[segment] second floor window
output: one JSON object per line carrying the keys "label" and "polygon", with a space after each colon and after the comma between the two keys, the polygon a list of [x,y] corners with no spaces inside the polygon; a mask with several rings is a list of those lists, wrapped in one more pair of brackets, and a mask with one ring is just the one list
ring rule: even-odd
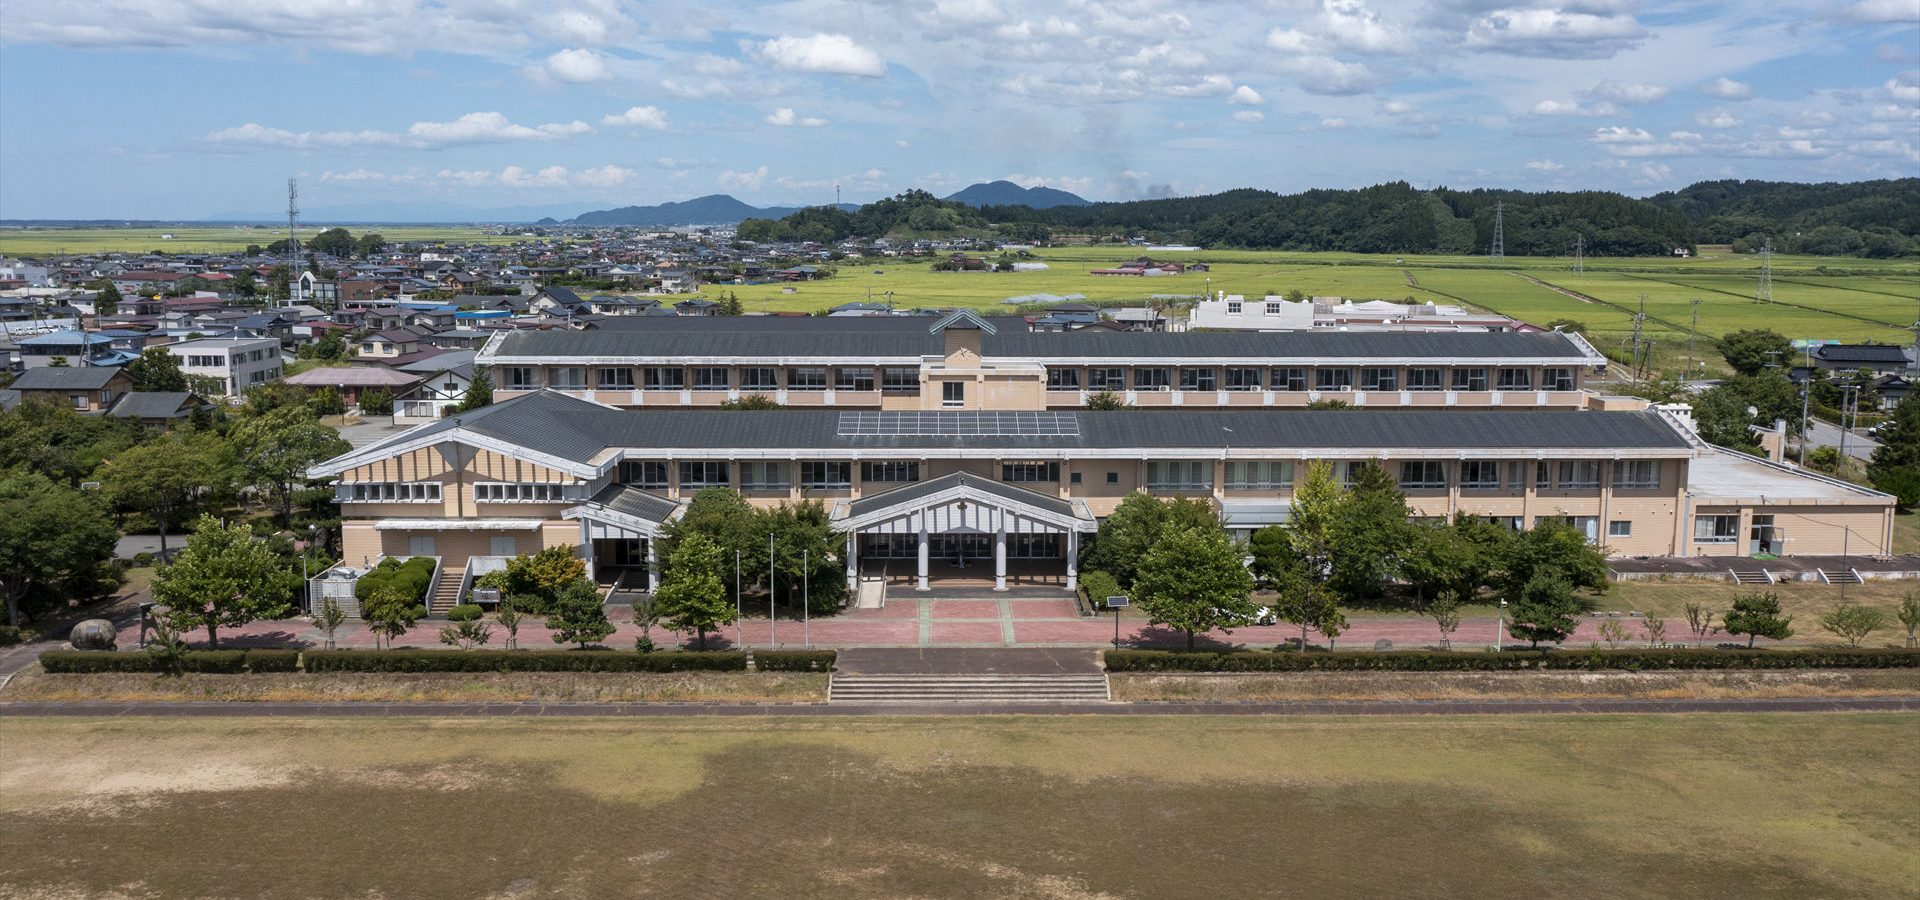
{"label": "second floor window", "polygon": [[1353,385],[1353,370],[1346,368],[1321,368],[1316,370],[1315,386],[1317,390],[1328,391],[1342,391],[1351,390]]}
{"label": "second floor window", "polygon": [[1498,386],[1501,391],[1511,391],[1530,390],[1532,386],[1532,370],[1521,368],[1500,368]]}
{"label": "second floor window", "polygon": [[893,394],[918,394],[920,386],[918,368],[886,368],[881,370],[881,387],[883,392]]}
{"label": "second floor window", "polygon": [[586,370],[582,367],[559,367],[549,370],[550,384],[554,388],[564,390],[584,390],[586,386]]}
{"label": "second floor window", "polygon": [[1225,389],[1231,391],[1257,391],[1261,388],[1260,370],[1256,368],[1229,368],[1225,370]]}
{"label": "second floor window", "polygon": [[1614,462],[1612,486],[1617,489],[1656,489],[1660,487],[1660,463],[1656,460],[1619,460]]}
{"label": "second floor window", "polygon": [[740,464],[741,490],[786,490],[790,485],[785,464],[778,461],[741,461]]}
{"label": "second floor window", "polygon": [[1047,371],[1047,386],[1049,390],[1078,390],[1080,386],[1080,371],[1072,368],[1049,367]]}
{"label": "second floor window", "polygon": [[1193,460],[1154,460],[1147,463],[1148,485],[1149,490],[1210,490],[1212,486],[1211,465],[1205,461]]}
{"label": "second floor window", "polygon": [[1440,368],[1433,367],[1414,367],[1406,370],[1406,386],[1408,390],[1419,391],[1435,391],[1444,389]]}
{"label": "second floor window", "polygon": [[801,487],[808,489],[838,489],[850,487],[851,481],[851,463],[843,461],[804,461],[800,463]]}
{"label": "second floor window", "polygon": [[724,391],[730,388],[729,370],[724,367],[699,367],[692,370],[693,380],[693,389],[700,391]]}
{"label": "second floor window", "polygon": [[1563,489],[1590,489],[1599,487],[1600,477],[1600,462],[1593,460],[1562,461],[1559,466],[1559,487]]}
{"label": "second floor window", "polygon": [[669,472],[667,463],[659,461],[625,460],[619,464],[619,479],[621,483],[645,489],[664,490],[669,487]]}
{"label": "second floor window", "polygon": [[1059,464],[1055,462],[1021,462],[1017,463],[1002,463],[1002,481],[1013,483],[1026,483],[1059,482]]}
{"label": "second floor window", "polygon": [[1576,390],[1576,380],[1573,368],[1556,367],[1543,369],[1541,375],[1541,386],[1543,390],[1564,392]]}
{"label": "second floor window", "polygon": [[881,483],[905,483],[918,481],[918,462],[906,461],[879,461],[863,463],[862,481]]}
{"label": "second floor window", "polygon": [[1456,391],[1487,391],[1489,386],[1488,375],[1488,370],[1484,368],[1457,368],[1452,371],[1451,388]]}
{"label": "second floor window", "polygon": [[712,486],[728,486],[727,463],[719,461],[684,461],[680,464],[680,485],[683,490],[694,489]]}
{"label": "second floor window", "polygon": [[1273,368],[1271,372],[1271,391],[1303,392],[1308,389],[1308,377],[1306,368]]}
{"label": "second floor window", "polygon": [[778,386],[776,369],[766,367],[745,367],[740,370],[740,381],[742,390],[756,390],[769,391],[776,390]]}
{"label": "second floor window", "polygon": [[797,391],[823,391],[827,388],[828,380],[828,374],[826,368],[800,367],[788,369],[788,390]]}
{"label": "second floor window", "polygon": [[1210,368],[1182,368],[1180,372],[1181,384],[1181,390],[1190,391],[1208,391],[1217,390],[1218,384],[1218,370]]}
{"label": "second floor window", "polygon": [[504,388],[526,390],[537,389],[539,385],[537,370],[530,367],[505,367],[500,370],[500,383]]}
{"label": "second floor window", "polygon": [[1227,464],[1226,488],[1230,490],[1288,490],[1293,480],[1292,461],[1253,460],[1249,461],[1232,461]]}
{"label": "second floor window", "polygon": [[1361,373],[1361,389],[1368,391],[1393,391],[1398,390],[1398,370],[1390,368],[1362,368]]}
{"label": "second floor window", "polygon": [[835,372],[835,389],[843,391],[870,391],[875,390],[875,374],[872,368],[837,368]]}
{"label": "second floor window", "polygon": [[644,369],[645,377],[645,386],[647,390],[681,390],[685,388],[685,370],[678,367],[648,367]]}
{"label": "second floor window", "polygon": [[963,407],[965,403],[965,382],[949,381],[942,384],[942,407]]}
{"label": "second floor window", "polygon": [[1500,463],[1496,461],[1478,460],[1465,460],[1460,463],[1461,468],[1460,485],[1463,490],[1497,490],[1500,486]]}
{"label": "second floor window", "polygon": [[1152,391],[1165,390],[1170,387],[1170,372],[1165,368],[1150,367],[1135,369],[1133,373],[1133,386],[1135,390],[1145,390]]}
{"label": "second floor window", "polygon": [[1445,462],[1436,460],[1403,461],[1401,465],[1400,486],[1404,489],[1444,489],[1447,485]]}
{"label": "second floor window", "polygon": [[1088,383],[1091,390],[1121,391],[1126,390],[1125,369],[1108,367],[1106,368],[1093,368],[1088,371]]}
{"label": "second floor window", "polygon": [[635,387],[634,374],[632,368],[598,368],[597,387],[603,390],[629,390]]}

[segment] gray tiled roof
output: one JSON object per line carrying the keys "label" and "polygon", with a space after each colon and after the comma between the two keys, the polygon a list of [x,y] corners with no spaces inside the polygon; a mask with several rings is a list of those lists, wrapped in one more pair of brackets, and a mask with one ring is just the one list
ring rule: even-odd
{"label": "gray tiled roof", "polygon": [[855,517],[903,503],[909,503],[953,488],[965,486],[1015,502],[1042,509],[1063,516],[1074,516],[1072,502],[1013,485],[967,473],[953,473],[944,476],[891,489],[875,494],[868,494],[850,503],[848,509],[850,514]]}
{"label": "gray tiled roof", "polygon": [[676,502],[665,497],[627,485],[615,484],[603,489],[587,502],[627,515],[657,523],[663,523],[679,508]]}
{"label": "gray tiled roof", "polygon": [[840,435],[840,412],[828,410],[733,411],[653,411],[612,409],[550,392],[529,394],[404,433],[391,440],[407,441],[459,426],[534,451],[584,463],[609,447],[706,453],[737,450],[845,453],[866,450],[994,450],[1016,457],[1024,451],[1257,447],[1263,449],[1352,450],[1685,450],[1691,445],[1654,412],[1424,410],[1313,411],[1111,411],[1078,413],[1078,434],[1016,436]]}
{"label": "gray tiled roof", "polygon": [[[1094,357],[1124,361],[1167,358],[1272,359],[1405,358],[1483,360],[1556,358],[1578,366],[1587,354],[1567,336],[1559,333],[1289,332],[1131,332],[1096,329],[1061,332],[1031,332],[1021,318],[990,318],[998,333],[982,334],[984,356],[1040,359]],[[929,332],[925,317],[752,317],[608,319],[589,331],[524,331],[509,335],[495,352],[502,357],[808,358],[835,357],[859,360],[916,358],[944,353],[943,336]]]}
{"label": "gray tiled roof", "polygon": [[117,401],[107,413],[108,417],[141,419],[164,418],[175,418],[187,415],[191,410],[188,401],[194,396],[189,392],[130,392]]}
{"label": "gray tiled roof", "polygon": [[30,369],[14,381],[11,387],[17,390],[100,390],[122,370],[116,367],[89,366],[85,367],[43,367]]}

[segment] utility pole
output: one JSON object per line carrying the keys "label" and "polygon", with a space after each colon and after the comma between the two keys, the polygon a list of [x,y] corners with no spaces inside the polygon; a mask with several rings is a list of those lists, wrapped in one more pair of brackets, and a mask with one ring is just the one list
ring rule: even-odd
{"label": "utility pole", "polygon": [[1802,426],[1800,434],[1800,441],[1799,464],[1803,469],[1806,465],[1811,386],[1813,382],[1811,375],[1812,369],[1810,356],[1812,344],[1808,342],[1804,348],[1805,356],[1802,390],[1803,407],[1802,412]]}
{"label": "utility pole", "polygon": [[1839,450],[1839,464],[1844,467],[1848,458],[1847,453],[1847,443],[1850,431],[1848,412],[1853,406],[1858,386],[1850,383],[1843,386],[1843,403],[1840,413],[1840,428],[1841,432]]}
{"label": "utility pole", "polygon": [[1643,326],[1646,318],[1645,309],[1645,295],[1643,291],[1640,295],[1640,305],[1639,312],[1632,317],[1632,328],[1630,340],[1631,349],[1630,356],[1630,369],[1634,371],[1637,380],[1643,368],[1642,362],[1643,346]]}
{"label": "utility pole", "polygon": [[289,283],[289,303],[294,299],[299,278],[301,265],[300,250],[297,238],[298,208],[297,201],[297,179],[289,178],[287,182],[288,215]]}
{"label": "utility pole", "polygon": [[1695,351],[1695,336],[1697,332],[1698,318],[1698,308],[1702,301],[1699,297],[1689,298],[1689,303],[1692,308],[1691,313],[1691,321],[1688,339],[1688,350],[1686,378],[1692,378],[1694,373]]}

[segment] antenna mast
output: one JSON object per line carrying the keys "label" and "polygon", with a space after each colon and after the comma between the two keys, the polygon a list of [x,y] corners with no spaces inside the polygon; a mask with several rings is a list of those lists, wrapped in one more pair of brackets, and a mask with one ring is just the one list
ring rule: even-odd
{"label": "antenna mast", "polygon": [[1773,302],[1773,283],[1771,271],[1771,238],[1766,238],[1761,251],[1762,259],[1760,279],[1756,295],[1756,302],[1769,303]]}
{"label": "antenna mast", "polygon": [[837,183],[834,187],[835,193],[835,205],[837,209],[841,204],[841,188]]}
{"label": "antenna mast", "polygon": [[1493,234],[1490,251],[1490,260],[1504,260],[1503,209],[1503,203],[1497,200]]}

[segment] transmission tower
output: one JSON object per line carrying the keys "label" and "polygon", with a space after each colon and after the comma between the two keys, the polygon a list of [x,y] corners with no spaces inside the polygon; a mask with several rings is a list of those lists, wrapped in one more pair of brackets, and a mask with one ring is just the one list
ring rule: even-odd
{"label": "transmission tower", "polygon": [[1632,347],[1630,368],[1635,372],[1636,379],[1643,368],[1643,355],[1645,351],[1645,343],[1643,337],[1643,326],[1646,319],[1645,308],[1645,294],[1641,293],[1639,310],[1632,318],[1632,330],[1630,339]]}
{"label": "transmission tower", "polygon": [[1692,297],[1688,302],[1692,308],[1691,315],[1691,321],[1688,335],[1687,366],[1686,372],[1683,378],[1688,379],[1692,378],[1694,370],[1694,344],[1697,331],[1699,312],[1699,305],[1703,302],[1699,297]]}
{"label": "transmission tower", "polygon": [[1577,274],[1583,273],[1584,269],[1584,235],[1576,235],[1576,240],[1573,272]]}
{"label": "transmission tower", "polygon": [[1761,273],[1756,295],[1756,302],[1769,303],[1773,302],[1773,283],[1771,271],[1771,239],[1767,238],[1764,243],[1761,252]]}
{"label": "transmission tower", "polygon": [[298,280],[301,267],[300,251],[297,239],[298,210],[297,199],[297,179],[289,178],[287,182],[289,271],[290,283]]}
{"label": "transmission tower", "polygon": [[1504,259],[1503,210],[1503,203],[1497,200],[1493,234],[1490,250],[1490,259],[1499,260]]}
{"label": "transmission tower", "polygon": [[835,193],[835,207],[838,208],[841,204],[841,188],[837,183],[834,187]]}

